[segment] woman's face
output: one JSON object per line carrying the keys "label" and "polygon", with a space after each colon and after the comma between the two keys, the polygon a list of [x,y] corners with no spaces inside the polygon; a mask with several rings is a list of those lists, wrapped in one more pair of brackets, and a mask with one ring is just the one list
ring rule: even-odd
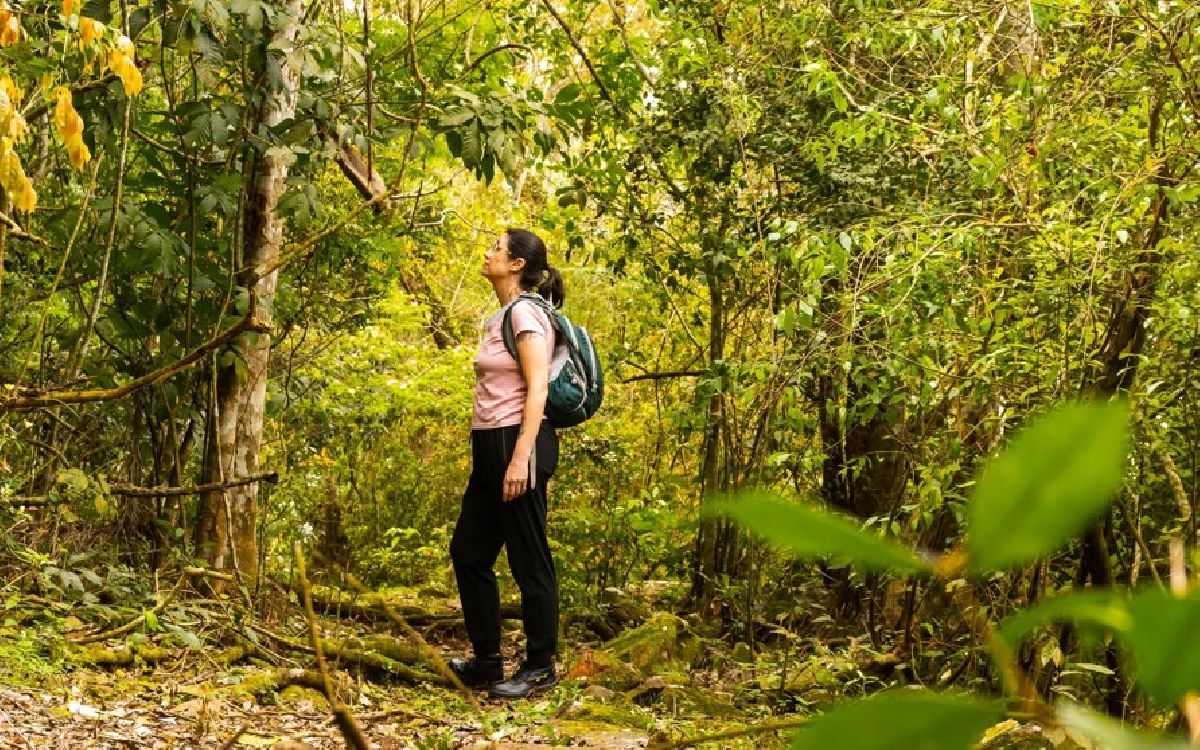
{"label": "woman's face", "polygon": [[484,258],[481,270],[482,275],[490,280],[504,277],[510,275],[519,275],[524,264],[523,260],[511,257],[508,251],[508,233],[503,233],[498,238],[493,246],[484,253]]}

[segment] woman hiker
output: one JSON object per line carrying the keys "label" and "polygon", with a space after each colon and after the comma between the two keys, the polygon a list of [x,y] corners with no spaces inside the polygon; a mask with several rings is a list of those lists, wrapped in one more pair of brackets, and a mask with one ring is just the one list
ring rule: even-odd
{"label": "woman hiker", "polygon": [[[547,481],[553,476],[558,458],[558,441],[553,427],[543,419],[550,365],[555,345],[555,329],[546,313],[530,301],[517,301],[520,294],[534,292],[559,307],[565,298],[561,274],[548,264],[544,242],[530,231],[509,228],[485,254],[481,273],[492,285],[501,308],[486,321],[475,361],[476,381],[471,434],[472,467],[450,549],[473,657],[451,659],[450,667],[466,686],[489,686],[492,698],[520,698],[554,686],[558,620],[558,596],[555,570],[547,538]],[[523,622],[527,643],[525,660],[513,676],[505,681],[501,652],[501,623],[498,587],[493,567],[502,546],[506,548],[509,565],[521,593]],[[504,314],[509,307],[518,356],[515,360],[505,348],[501,330]]]}

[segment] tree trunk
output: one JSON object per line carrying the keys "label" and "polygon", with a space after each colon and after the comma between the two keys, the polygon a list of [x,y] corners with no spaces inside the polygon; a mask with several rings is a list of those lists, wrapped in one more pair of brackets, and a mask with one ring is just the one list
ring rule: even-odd
{"label": "tree trunk", "polygon": [[[245,368],[239,368],[232,362],[218,363],[211,409],[204,473],[204,483],[226,481],[259,473],[258,456],[262,435],[271,340],[269,334],[242,333],[231,346]],[[269,327],[278,271],[262,272],[276,264],[283,244],[283,225],[276,208],[286,187],[287,165],[283,155],[259,148],[247,189],[239,285],[249,289],[249,309],[256,322]],[[257,511],[257,483],[204,494],[201,498],[196,544],[213,569],[237,571],[243,585],[252,590],[258,578]],[[264,48],[257,79],[263,97],[254,121],[264,131],[294,116],[299,78],[285,58],[296,38],[301,12],[300,0],[286,0],[278,10],[288,19]],[[278,87],[271,90],[268,73],[270,67],[278,67]],[[264,142],[272,139],[264,132]]]}
{"label": "tree trunk", "polygon": [[[722,575],[732,574],[737,552],[736,530],[727,519],[706,517],[701,519],[696,541],[691,597],[695,606],[702,606],[712,601],[716,591],[716,583]],[[722,489],[720,466],[722,437],[724,384],[713,386],[708,396],[703,458],[700,471],[702,505]],[[710,302],[709,351],[710,377],[723,378],[720,370],[724,357],[725,338],[724,327],[724,296],[720,278],[715,269],[710,267],[707,274]]]}

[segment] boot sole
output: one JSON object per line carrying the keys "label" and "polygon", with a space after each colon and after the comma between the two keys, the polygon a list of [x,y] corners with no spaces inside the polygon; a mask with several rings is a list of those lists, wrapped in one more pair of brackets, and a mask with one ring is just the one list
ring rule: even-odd
{"label": "boot sole", "polygon": [[508,695],[496,693],[489,688],[488,697],[499,700],[517,700],[527,698],[549,690],[557,685],[559,681],[555,681],[536,685],[523,695]]}

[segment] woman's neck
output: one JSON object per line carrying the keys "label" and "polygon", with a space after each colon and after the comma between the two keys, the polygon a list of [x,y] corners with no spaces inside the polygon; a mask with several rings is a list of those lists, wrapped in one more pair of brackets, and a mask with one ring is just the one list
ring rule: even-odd
{"label": "woman's neck", "polygon": [[497,298],[501,306],[507,305],[518,297],[522,291],[518,283],[515,279],[507,278],[493,280],[492,284]]}

